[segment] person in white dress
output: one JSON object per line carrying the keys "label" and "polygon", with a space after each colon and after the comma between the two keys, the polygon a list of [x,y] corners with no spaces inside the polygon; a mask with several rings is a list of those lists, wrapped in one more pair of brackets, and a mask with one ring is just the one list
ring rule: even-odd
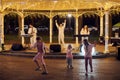
{"label": "person in white dress", "polygon": [[31,37],[30,38],[30,44],[33,45],[36,41],[37,34],[37,30],[34,26],[30,24],[29,26],[28,33],[29,34],[33,36]]}
{"label": "person in white dress", "polygon": [[59,25],[58,24],[56,19],[55,21],[58,31],[58,41],[59,45],[60,43],[64,44],[65,43],[64,40],[64,31],[66,24],[66,20],[64,20],[64,22]]}
{"label": "person in white dress", "polygon": [[87,25],[86,25],[81,29],[80,34],[81,36],[82,34],[82,43],[84,39],[87,39],[88,41],[88,36],[83,36],[85,35],[89,35],[90,33],[90,32]]}

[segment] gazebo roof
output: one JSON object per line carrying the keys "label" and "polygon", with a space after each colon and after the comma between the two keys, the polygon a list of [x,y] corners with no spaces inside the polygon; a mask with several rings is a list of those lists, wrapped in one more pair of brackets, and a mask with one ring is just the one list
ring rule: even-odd
{"label": "gazebo roof", "polygon": [[0,10],[3,11],[8,9],[21,10],[52,10],[50,11],[55,10],[74,10],[89,9],[98,9],[103,8],[101,9],[107,10],[112,8],[113,9],[118,9],[119,11],[120,7],[120,0],[1,0]]}

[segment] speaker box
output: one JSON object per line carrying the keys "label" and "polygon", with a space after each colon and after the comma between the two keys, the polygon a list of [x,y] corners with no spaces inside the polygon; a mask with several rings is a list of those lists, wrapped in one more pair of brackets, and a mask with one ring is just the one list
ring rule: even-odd
{"label": "speaker box", "polygon": [[22,45],[23,44],[12,44],[11,50],[15,51],[19,51],[24,49]]}
{"label": "speaker box", "polygon": [[50,46],[50,51],[53,52],[61,52],[61,45],[57,44],[53,44],[51,45]]}
{"label": "speaker box", "polygon": [[119,61],[120,59],[120,47],[118,47],[117,58]]}

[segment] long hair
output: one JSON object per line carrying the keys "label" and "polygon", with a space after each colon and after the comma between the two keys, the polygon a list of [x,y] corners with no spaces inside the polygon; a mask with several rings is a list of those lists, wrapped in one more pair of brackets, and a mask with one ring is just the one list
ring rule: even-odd
{"label": "long hair", "polygon": [[89,43],[87,39],[84,39],[83,42],[85,46],[86,50],[87,51],[88,51],[88,47]]}
{"label": "long hair", "polygon": [[[88,26],[86,24],[83,28],[85,32],[85,29],[88,33],[89,29],[88,31]],[[86,26],[86,27],[85,28],[85,26]]]}

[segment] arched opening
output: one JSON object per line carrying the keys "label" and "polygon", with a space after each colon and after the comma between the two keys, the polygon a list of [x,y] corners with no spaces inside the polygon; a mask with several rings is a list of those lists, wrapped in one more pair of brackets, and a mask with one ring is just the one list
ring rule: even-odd
{"label": "arched opening", "polygon": [[[9,13],[5,15],[4,18],[4,30],[5,40],[5,44],[7,44],[20,43],[20,41],[21,43],[20,38],[17,34],[16,29],[16,27],[20,27],[17,25],[19,24],[18,21],[18,14],[14,13]],[[17,38],[16,39],[16,37],[17,37]]]}
{"label": "arched opening", "polygon": [[120,12],[112,14],[112,37],[115,37],[115,33],[118,33],[118,38],[120,35]]}
{"label": "arched opening", "polygon": [[85,26],[83,25],[87,25],[90,32],[89,39],[89,41],[94,41],[99,39],[100,30],[99,32],[100,28],[100,17],[99,16],[95,14],[90,14],[92,13],[88,14],[90,13],[86,13],[82,15],[82,22],[83,22],[81,26],[83,26],[81,28]]}
{"label": "arched opening", "polygon": [[[37,36],[41,36],[44,42],[49,42],[49,18],[44,15],[38,14],[31,14],[27,16],[24,18],[24,24],[25,26],[29,26],[29,24],[32,24],[36,29],[37,27]],[[28,28],[27,30],[25,30],[26,35],[27,34]],[[25,27],[24,29],[26,29]]]}
{"label": "arched opening", "polygon": [[75,33],[75,18],[72,16],[65,16],[61,15],[57,15],[53,17],[53,32],[52,30],[53,34],[53,43],[58,43],[58,30],[55,23],[55,20],[57,20],[58,25],[59,25],[64,22],[65,19],[66,21],[66,25],[64,30],[64,34],[65,38],[64,36],[65,43],[74,43],[75,41],[73,36]]}

